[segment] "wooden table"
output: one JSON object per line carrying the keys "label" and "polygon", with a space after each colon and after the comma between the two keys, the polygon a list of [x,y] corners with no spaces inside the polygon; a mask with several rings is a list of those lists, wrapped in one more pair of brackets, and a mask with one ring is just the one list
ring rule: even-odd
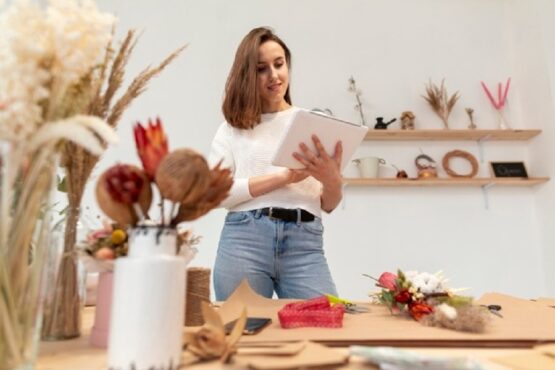
{"label": "wooden table", "polygon": [[[36,366],[36,370],[106,370],[106,350],[89,346],[89,336],[93,321],[94,313],[94,308],[88,306],[83,313],[83,335],[79,338],[71,340],[54,342],[41,342],[39,356]],[[421,353],[443,355],[471,356],[480,361],[488,369],[497,370],[510,369],[494,363],[488,360],[499,356],[513,354],[521,354],[533,351],[529,349],[488,349],[466,348],[408,348]],[[375,367],[364,364],[359,359],[352,359],[349,364],[342,368],[347,369],[375,369]],[[198,370],[223,368],[218,362],[210,362],[188,367],[186,369]],[[347,348],[338,348],[335,350],[346,352]]]}

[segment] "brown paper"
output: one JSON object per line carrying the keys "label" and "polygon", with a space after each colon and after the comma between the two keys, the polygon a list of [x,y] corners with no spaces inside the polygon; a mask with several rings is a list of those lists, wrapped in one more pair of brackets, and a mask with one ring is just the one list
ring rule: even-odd
{"label": "brown paper", "polygon": [[535,350],[543,354],[548,355],[554,358],[555,360],[555,344],[549,344],[545,345],[541,345],[534,347],[534,351]]}
{"label": "brown paper", "polygon": [[347,346],[352,344],[365,345],[386,345],[420,347],[498,347],[529,348],[539,343],[555,342],[555,310],[548,306],[498,293],[488,293],[478,300],[478,304],[494,304],[501,305],[503,318],[492,315],[491,322],[487,332],[481,334],[465,333],[446,329],[427,327],[409,318],[393,316],[385,306],[360,303],[369,308],[369,313],[349,314],[344,315],[343,328],[334,329],[326,328],[311,328],[281,329],[276,312],[292,300],[275,300],[262,297],[253,292],[245,281],[219,309],[225,322],[235,319],[240,313],[243,306],[247,306],[248,316],[270,317],[273,323],[256,335],[242,337],[240,343],[280,342],[310,340],[337,346]]}
{"label": "brown paper", "polygon": [[239,354],[234,358],[234,363],[243,366],[247,366],[251,368],[262,370],[294,369],[311,367],[336,366],[343,364],[347,362],[348,355],[343,351],[331,348],[312,342],[306,342],[303,350],[294,355],[288,356],[272,356],[264,355],[254,356],[250,355],[246,356]]}
{"label": "brown paper", "polygon": [[281,345],[265,346],[261,346],[241,347],[237,349],[237,354],[242,355],[263,355],[284,356],[288,356],[295,355],[304,350],[308,342],[304,341],[303,342],[283,343]]}
{"label": "brown paper", "polygon": [[537,299],[536,302],[542,304],[555,308],[555,298],[551,298],[541,297]]}
{"label": "brown paper", "polygon": [[538,352],[538,353],[521,354],[517,354],[499,357],[491,358],[490,361],[498,363],[504,365],[512,369],[519,370],[555,370],[555,360],[548,356],[542,354]]}

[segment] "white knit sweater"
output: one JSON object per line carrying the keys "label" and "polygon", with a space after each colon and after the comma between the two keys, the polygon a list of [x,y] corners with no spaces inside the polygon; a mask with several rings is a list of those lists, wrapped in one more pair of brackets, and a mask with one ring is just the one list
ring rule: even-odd
{"label": "white knit sweater", "polygon": [[220,125],[214,138],[208,162],[213,166],[223,158],[223,167],[231,168],[234,178],[234,183],[230,192],[230,196],[220,205],[231,211],[244,211],[267,207],[294,208],[302,208],[319,217],[321,216],[321,203],[320,199],[322,184],[311,176],[300,182],[288,185],[257,197],[252,197],[249,191],[248,181],[250,177],[269,174],[281,171],[285,168],[273,166],[270,162],[284,129],[292,114],[301,108],[292,107],[286,110],[274,113],[262,114],[260,123],[252,129],[237,129],[225,122]]}

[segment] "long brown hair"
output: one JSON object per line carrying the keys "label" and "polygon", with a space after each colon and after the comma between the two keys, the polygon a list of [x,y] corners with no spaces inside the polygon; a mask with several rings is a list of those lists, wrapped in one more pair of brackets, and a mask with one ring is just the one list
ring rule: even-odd
{"label": "long brown hair", "polygon": [[[286,62],[289,69],[291,68],[291,55],[289,50],[285,43],[267,27],[259,27],[251,30],[242,40],[236,52],[234,61],[227,80],[225,88],[225,95],[222,107],[223,114],[226,120],[231,126],[242,129],[249,129],[254,127],[260,122],[262,111],[262,104],[257,84],[257,74],[258,54],[260,45],[268,41],[275,41],[282,47],[285,53]],[[287,103],[291,105],[289,87],[288,85],[284,98]]]}

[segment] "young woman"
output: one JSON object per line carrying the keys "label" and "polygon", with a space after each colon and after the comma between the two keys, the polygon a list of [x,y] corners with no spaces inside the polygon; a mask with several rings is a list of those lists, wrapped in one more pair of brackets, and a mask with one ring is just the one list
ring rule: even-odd
{"label": "young woman", "polygon": [[339,141],[332,156],[327,154],[317,137],[312,137],[317,151],[313,152],[303,142],[294,157],[306,166],[304,170],[292,170],[272,166],[270,161],[287,120],[300,108],[292,106],[289,87],[289,73],[291,65],[291,54],[285,43],[269,29],[264,27],[251,30],[244,38],[239,46],[226,84],[223,111],[226,122],[221,124],[213,141],[209,161],[214,164],[223,159],[223,166],[231,169],[234,176],[234,184],[223,206],[229,210],[221,235],[214,270],[216,300],[225,300],[245,277],[256,292],[270,298],[275,291],[280,298],[309,298],[327,293],[337,294],[323,251],[323,227],[321,221],[321,210],[331,212],[342,199],[342,184],[340,170],[342,147]]}

